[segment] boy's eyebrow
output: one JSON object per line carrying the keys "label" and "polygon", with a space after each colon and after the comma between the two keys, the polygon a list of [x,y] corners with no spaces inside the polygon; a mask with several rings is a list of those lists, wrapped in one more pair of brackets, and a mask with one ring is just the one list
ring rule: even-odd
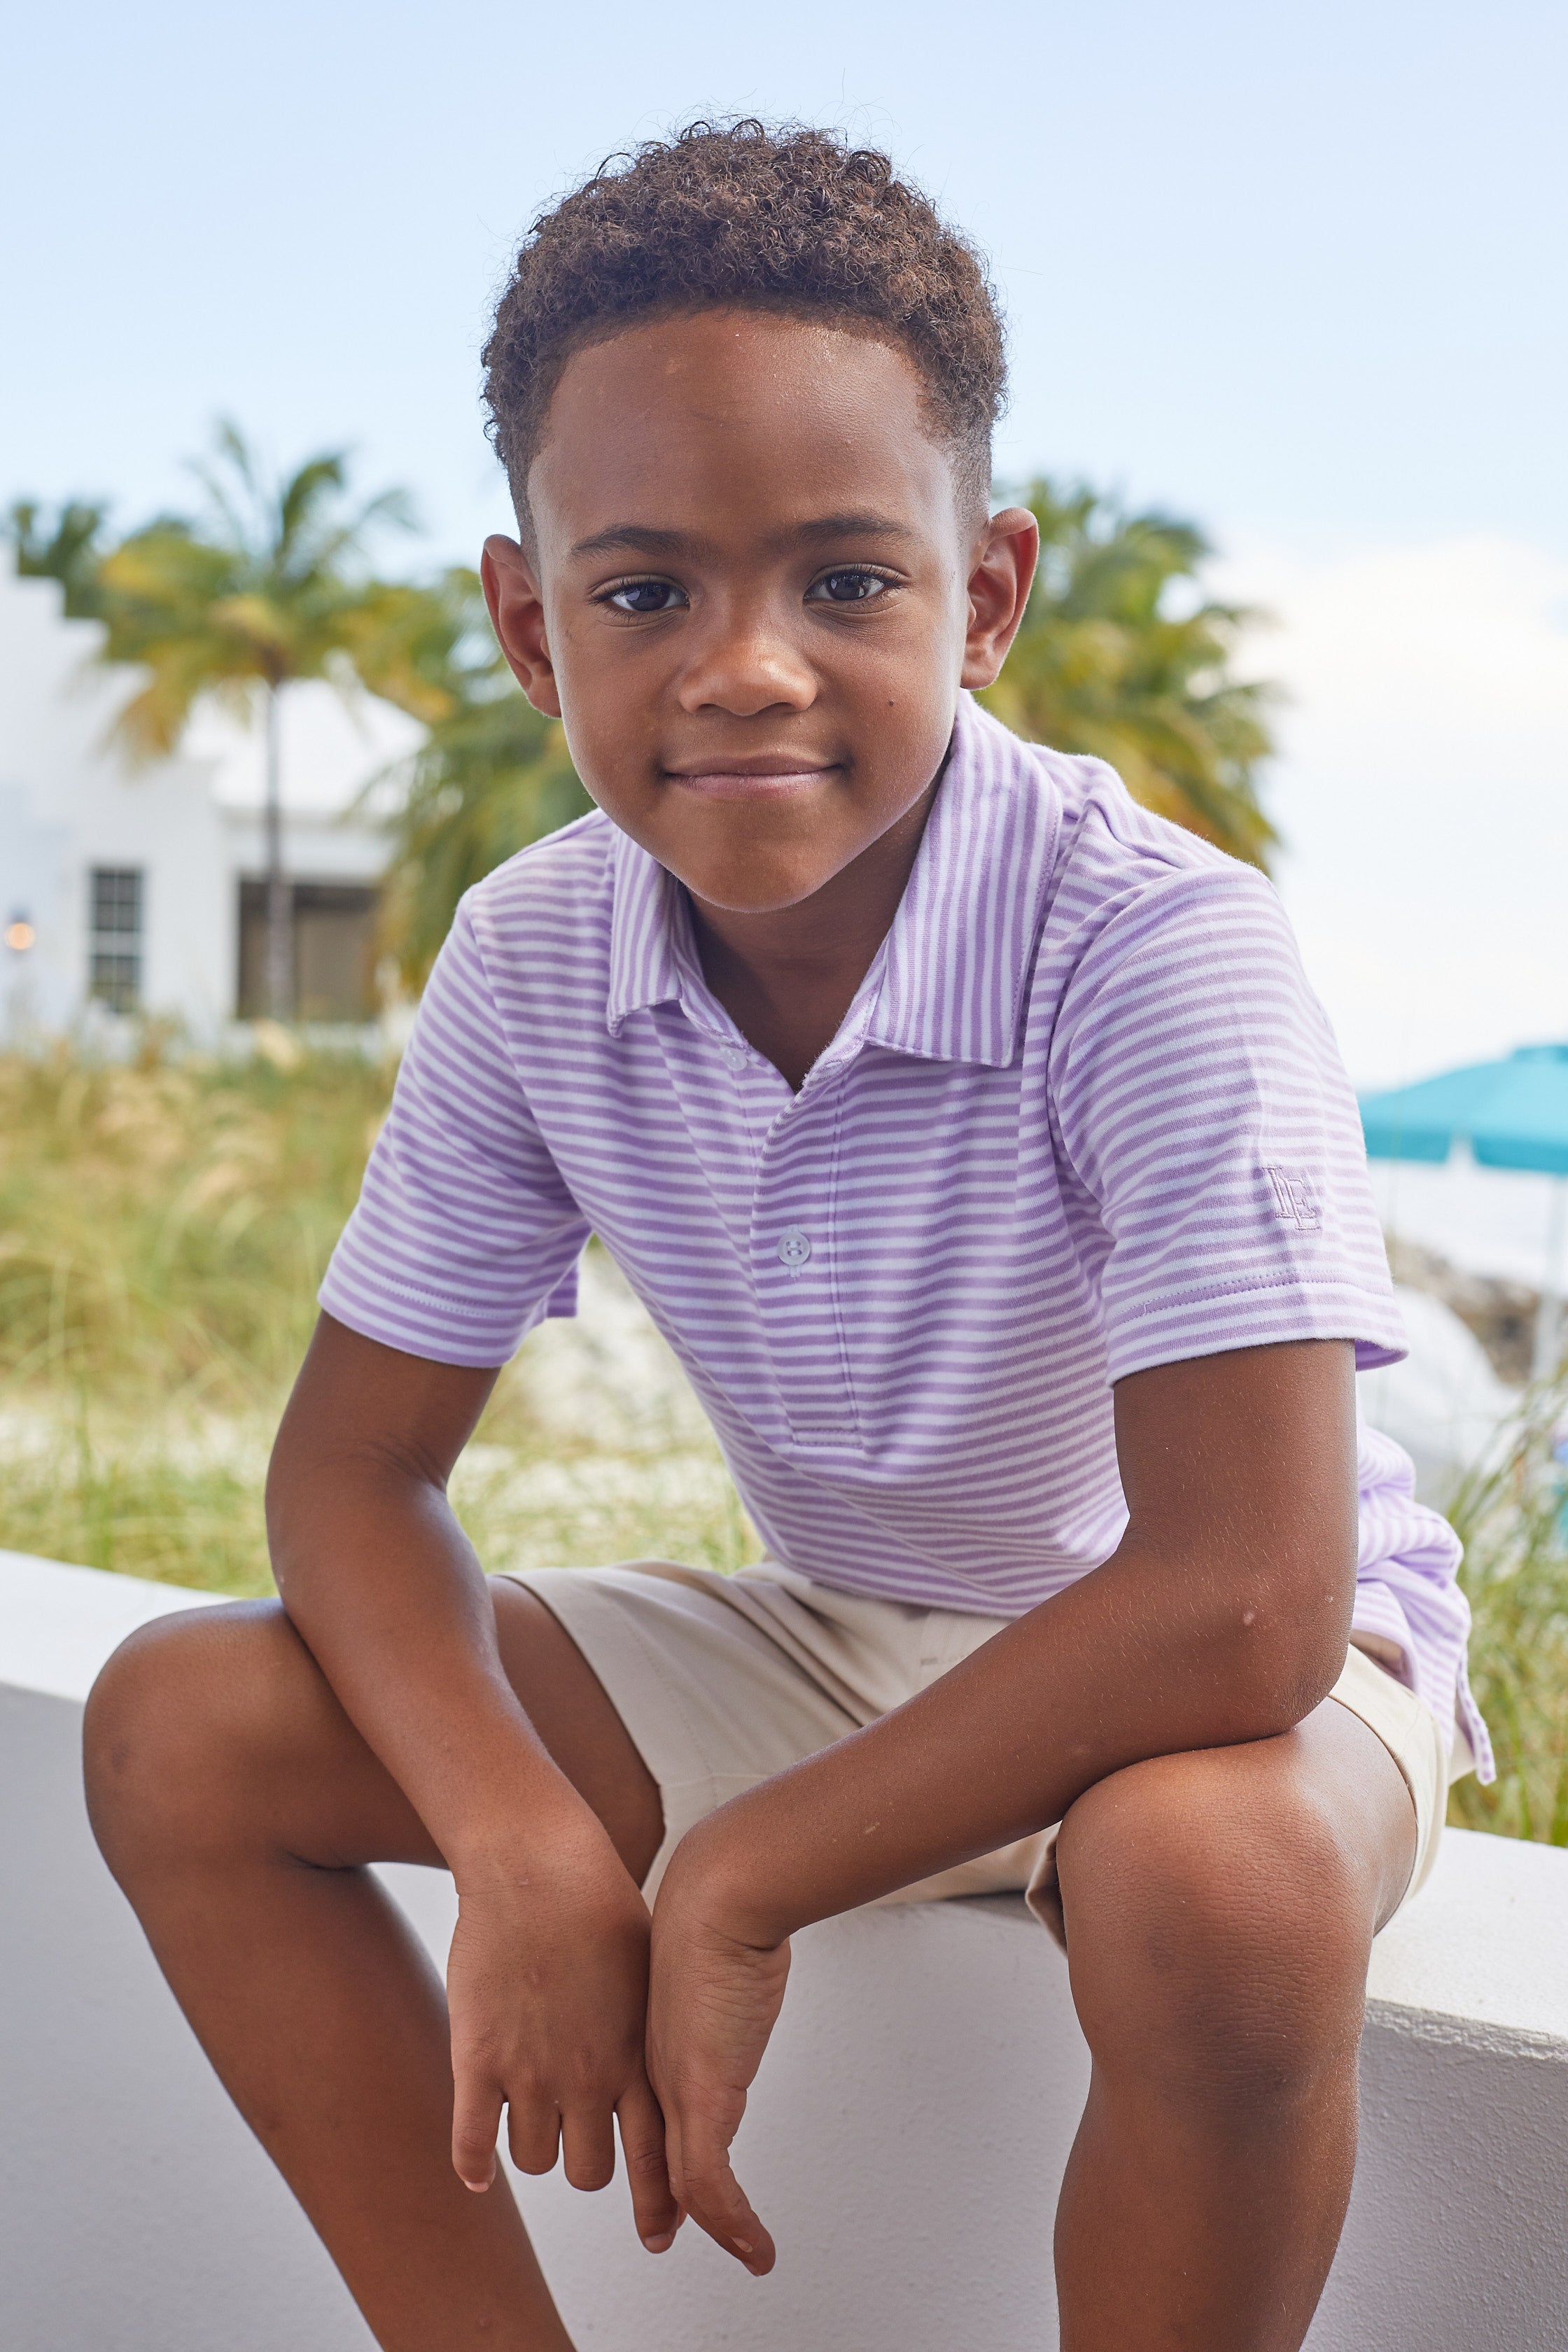
{"label": "boy's eyebrow", "polygon": [[688,536],[680,531],[628,522],[612,525],[576,542],[570,551],[575,557],[626,551],[673,554],[684,551],[692,544]]}
{"label": "boy's eyebrow", "polygon": [[[576,542],[570,552],[574,557],[591,556],[622,551],[674,556],[698,551],[700,544],[696,536],[680,530],[628,521],[610,526]],[[847,511],[808,520],[773,535],[780,542],[813,542],[851,536],[908,539],[914,535],[906,525],[871,511]]]}
{"label": "boy's eyebrow", "polygon": [[908,527],[892,519],[868,511],[848,511],[816,519],[795,527],[789,536],[806,541],[849,536],[868,536],[908,539],[913,535]]}

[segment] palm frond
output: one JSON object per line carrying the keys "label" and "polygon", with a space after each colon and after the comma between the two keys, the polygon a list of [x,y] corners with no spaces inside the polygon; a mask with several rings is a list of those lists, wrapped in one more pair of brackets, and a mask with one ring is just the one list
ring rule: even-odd
{"label": "palm frond", "polygon": [[464,892],[510,856],[593,806],[574,772],[560,723],[537,713],[510,682],[500,689],[459,702],[448,717],[433,727],[425,745],[402,772],[403,802],[389,827],[393,850],[384,916],[384,938],[408,987],[422,987]]}
{"label": "palm frond", "polygon": [[218,520],[220,536],[236,550],[243,550],[252,562],[258,559],[268,536],[266,515],[267,499],[258,460],[244,433],[232,419],[219,418],[213,427],[214,457],[187,460],[187,468],[203,488],[211,515]]}
{"label": "palm frond", "polygon": [[421,528],[418,509],[411,495],[400,487],[388,487],[363,503],[352,526],[357,543],[361,543],[374,530],[385,529],[414,532]]}
{"label": "palm frond", "polygon": [[15,552],[15,566],[18,577],[50,577],[62,583],[64,614],[70,618],[97,618],[101,607],[101,533],[109,509],[106,502],[79,499],[63,502],[46,523],[44,509],[34,499],[14,501],[0,527],[0,535],[10,541]]}
{"label": "palm frond", "polygon": [[303,464],[283,486],[277,499],[277,523],[271,551],[275,562],[287,563],[297,541],[302,538],[312,524],[318,524],[321,510],[333,495],[342,490],[346,478],[346,458],[342,453],[325,453]]}
{"label": "palm frond", "polygon": [[133,757],[143,758],[173,751],[195,703],[205,693],[242,703],[256,686],[279,688],[300,679],[338,677],[345,660],[363,685],[429,720],[445,715],[451,702],[424,674],[441,667],[419,649],[448,630],[445,591],[387,584],[365,574],[360,561],[367,528],[408,514],[402,492],[385,491],[353,510],[346,509],[347,461],[342,452],[323,452],[301,464],[279,487],[269,486],[247,440],[230,419],[215,427],[213,457],[193,467],[207,496],[204,518],[161,517],[126,538],[100,564],[105,662],[139,666],[144,676],[115,725]]}
{"label": "palm frond", "polygon": [[1211,547],[1196,525],[1158,510],[1133,515],[1087,486],[1036,481],[1026,499],[1041,527],[1041,561],[1026,618],[1000,678],[981,698],[1016,732],[1057,749],[1106,759],[1143,804],[1244,860],[1265,867],[1279,837],[1259,800],[1258,772],[1273,749],[1266,714],[1277,690],[1264,681],[1237,679],[1233,669],[1240,635],[1266,616],[1207,598],[1184,613],[1174,590],[1193,591]]}

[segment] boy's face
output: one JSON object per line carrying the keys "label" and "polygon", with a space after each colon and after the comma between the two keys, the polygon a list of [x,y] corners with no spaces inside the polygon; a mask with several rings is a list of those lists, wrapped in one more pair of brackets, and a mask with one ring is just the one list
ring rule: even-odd
{"label": "boy's face", "polygon": [[1037,552],[1033,519],[1017,509],[990,520],[960,512],[950,454],[930,435],[914,366],[890,345],[816,322],[740,310],[645,323],[575,355],[565,369],[529,480],[536,555],[500,537],[486,543],[484,580],[500,640],[534,706],[563,719],[578,775],[612,819],[713,908],[759,913],[797,905],[920,808],[949,745],[958,688],[992,682],[1021,619]]}

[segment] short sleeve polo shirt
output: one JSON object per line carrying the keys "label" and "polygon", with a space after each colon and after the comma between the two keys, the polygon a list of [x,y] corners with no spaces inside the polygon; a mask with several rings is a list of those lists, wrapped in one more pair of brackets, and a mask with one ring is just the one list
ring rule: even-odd
{"label": "short sleeve polo shirt", "polygon": [[[1269,1342],[1343,1338],[1367,1368],[1405,1352],[1352,1093],[1278,899],[1265,877],[1138,807],[1108,767],[1022,743],[965,698],[923,840],[896,918],[839,1030],[796,1093],[747,1042],[704,983],[681,886],[598,812],[519,855],[467,895],[422,1003],[387,1119],[321,1295],[337,1320],[393,1348],[455,1365],[498,1366],[545,1314],[571,1311],[575,1262],[591,1231],[607,1246],[687,1370],[770,1557],[828,1584],[918,1605],[1007,1614],[1038,1604],[1107,1559],[1126,1526],[1112,1429],[1112,1384],[1148,1366]],[[1363,1445],[1360,1626],[1399,1646],[1415,1685],[1446,1724],[1462,1690],[1467,1617],[1451,1531],[1415,1502],[1404,1457],[1372,1437]]]}

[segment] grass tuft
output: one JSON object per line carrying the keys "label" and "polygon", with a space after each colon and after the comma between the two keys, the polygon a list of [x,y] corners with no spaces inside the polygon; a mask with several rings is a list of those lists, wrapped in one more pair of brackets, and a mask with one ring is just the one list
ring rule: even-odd
{"label": "grass tuft", "polygon": [[[0,1055],[0,1547],[237,1596],[272,1591],[260,1503],[271,1436],[315,1319],[315,1294],[390,1098],[391,1072],[357,1057],[316,1054],[238,1064],[177,1058],[153,1035],[131,1065],[96,1064],[64,1047],[42,1058]],[[667,1556],[722,1568],[756,1552],[717,1446],[667,1349],[647,1328],[602,1252],[591,1250],[584,1272],[584,1321],[546,1325],[505,1373],[453,1481],[454,1503],[490,1569]]]}
{"label": "grass tuft", "polygon": [[167,1060],[154,1042],[136,1064],[94,1064],[63,1047],[46,1057],[0,1055],[0,1382],[32,1398],[90,1395],[95,1407],[236,1412],[269,1406],[298,1364],[313,1319],[313,1292],[357,1189],[367,1150],[389,1098],[389,1073],[355,1057],[308,1057],[291,1073],[259,1059],[244,1065]]}
{"label": "grass tuft", "polygon": [[1451,1792],[1448,1819],[1457,1825],[1568,1846],[1568,1481],[1553,1454],[1554,1442],[1568,1418],[1568,1382],[1532,1390],[1500,1460],[1463,1486],[1448,1513],[1467,1547],[1461,1578],[1474,1613],[1469,1667],[1474,1694],[1491,1733],[1498,1768],[1498,1780],[1485,1790],[1471,1777]]}

